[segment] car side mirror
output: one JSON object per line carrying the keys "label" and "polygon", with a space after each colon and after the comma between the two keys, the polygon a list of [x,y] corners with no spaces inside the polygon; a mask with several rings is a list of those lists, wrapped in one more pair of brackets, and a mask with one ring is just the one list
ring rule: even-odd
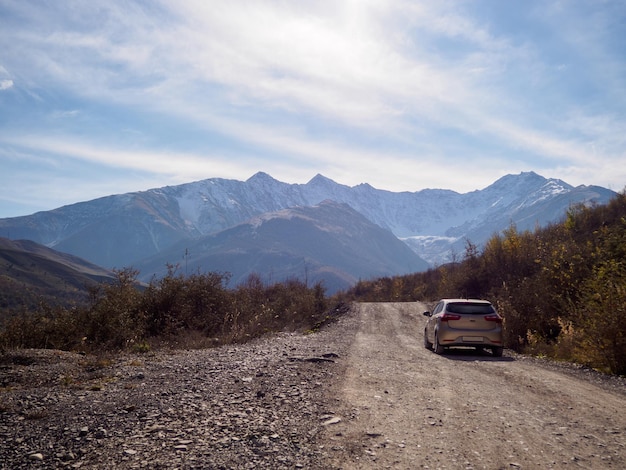
{"label": "car side mirror", "polygon": [[423,315],[426,316],[430,317],[432,316],[431,312],[427,311],[423,312]]}

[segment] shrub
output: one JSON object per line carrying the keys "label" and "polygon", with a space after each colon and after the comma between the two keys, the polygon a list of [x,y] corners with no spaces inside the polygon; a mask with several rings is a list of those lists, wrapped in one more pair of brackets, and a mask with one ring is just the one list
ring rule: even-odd
{"label": "shrub", "polygon": [[600,265],[594,269],[594,275],[587,279],[582,288],[581,300],[576,310],[575,322],[577,334],[574,352],[574,357],[577,361],[596,368],[622,375],[626,375],[626,267],[622,261],[610,260]]}
{"label": "shrub", "polygon": [[219,273],[199,273],[188,276],[178,275],[176,267],[170,266],[165,277],[142,288],[137,283],[137,271],[129,268],[116,272],[115,283],[97,285],[90,290],[88,304],[79,308],[51,307],[43,303],[33,312],[24,311],[8,320],[0,331],[0,348],[41,348],[76,349],[96,351],[117,350],[127,348],[136,352],[147,352],[155,345],[175,345],[179,347],[201,347],[231,342],[240,342],[270,332],[286,330],[306,330],[318,327],[330,317],[326,312],[328,303],[323,286],[319,283],[310,288],[300,281],[290,280],[265,286],[258,275],[252,275],[245,283],[233,290],[226,289],[228,275]]}

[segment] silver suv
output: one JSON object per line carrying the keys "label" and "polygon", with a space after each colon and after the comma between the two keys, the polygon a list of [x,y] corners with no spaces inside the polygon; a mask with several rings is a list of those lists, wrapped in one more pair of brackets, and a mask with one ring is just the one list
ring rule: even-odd
{"label": "silver suv", "polygon": [[503,337],[502,320],[491,303],[485,300],[469,299],[442,299],[437,304],[432,312],[424,312],[425,316],[429,317],[424,330],[424,344],[427,349],[433,349],[438,354],[443,354],[446,348],[456,346],[470,346],[481,350],[490,348],[494,356],[501,357],[503,353]]}

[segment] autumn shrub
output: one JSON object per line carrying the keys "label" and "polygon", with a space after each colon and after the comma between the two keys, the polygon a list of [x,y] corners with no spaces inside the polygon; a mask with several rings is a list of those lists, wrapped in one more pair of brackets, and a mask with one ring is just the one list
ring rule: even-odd
{"label": "autumn shrub", "polygon": [[131,268],[118,271],[114,282],[91,287],[87,304],[77,308],[51,307],[43,303],[34,311],[25,311],[10,318],[0,329],[0,348],[48,348],[99,351],[126,349],[136,352],[147,352],[156,346],[203,347],[232,342],[240,342],[274,331],[311,330],[328,321],[334,314],[328,314],[328,300],[321,282],[311,287],[298,280],[289,280],[268,285],[263,284],[258,275],[251,275],[246,282],[234,289],[226,289],[228,275],[220,273],[200,273],[184,276],[171,266],[166,276],[142,287],[137,281],[137,271]]}
{"label": "autumn shrub", "polygon": [[225,326],[231,329],[225,333],[235,341],[261,335],[273,331],[289,330],[293,331],[309,329],[321,321],[328,308],[328,304],[322,284],[318,283],[311,288],[301,281],[294,279],[268,285],[264,285],[257,274],[252,274],[247,280],[234,291],[232,310]]}
{"label": "autumn shrub", "polygon": [[174,336],[189,330],[201,331],[207,336],[218,334],[221,329],[224,316],[230,308],[230,296],[225,287],[229,277],[225,274],[212,272],[206,273],[198,273],[187,276],[177,273],[175,267],[169,266],[167,275],[160,279],[151,282],[141,296],[140,309],[145,322],[146,336]]}
{"label": "autumn shrub", "polygon": [[593,367],[618,374],[626,375],[626,266],[624,261],[611,260],[601,264],[594,269],[594,273],[582,287],[581,300],[576,309],[574,324],[578,333],[573,354],[575,360]]}
{"label": "autumn shrub", "polygon": [[117,272],[115,282],[109,284],[103,283],[91,289],[89,304],[76,319],[83,329],[86,343],[95,346],[114,349],[121,349],[145,336],[145,316],[140,307],[141,293],[138,289],[137,280],[138,271],[128,268]]}
{"label": "autumn shrub", "polygon": [[72,308],[65,308],[57,306],[50,306],[42,302],[36,311],[24,310],[8,319],[0,332],[0,349],[19,348],[42,348],[65,349],[75,349],[82,343],[83,333],[76,319],[80,314],[80,310]]}

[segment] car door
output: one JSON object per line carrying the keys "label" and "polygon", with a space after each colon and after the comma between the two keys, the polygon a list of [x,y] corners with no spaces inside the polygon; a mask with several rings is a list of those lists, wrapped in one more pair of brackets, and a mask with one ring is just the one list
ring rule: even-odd
{"label": "car door", "polygon": [[442,311],[444,306],[444,302],[440,301],[436,306],[428,320],[426,327],[427,335],[428,338],[431,343],[434,342],[435,330],[437,323],[437,319],[436,315],[440,314]]}

